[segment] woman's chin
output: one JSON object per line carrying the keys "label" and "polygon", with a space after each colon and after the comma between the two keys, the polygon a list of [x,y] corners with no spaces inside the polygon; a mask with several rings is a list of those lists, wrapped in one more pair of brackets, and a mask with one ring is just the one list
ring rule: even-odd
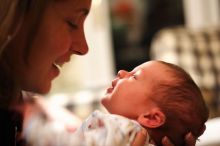
{"label": "woman's chin", "polygon": [[36,87],[34,91],[35,92],[39,94],[46,94],[50,91],[51,87],[51,83],[47,83],[49,84],[45,84],[39,87]]}

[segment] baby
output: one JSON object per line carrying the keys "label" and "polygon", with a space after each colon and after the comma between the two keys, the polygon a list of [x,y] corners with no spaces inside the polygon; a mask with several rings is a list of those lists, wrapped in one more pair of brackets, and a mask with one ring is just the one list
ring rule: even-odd
{"label": "baby", "polygon": [[150,61],[140,65],[130,72],[122,70],[118,72],[117,78],[112,81],[112,86],[108,88],[101,102],[110,113],[120,115],[136,121],[143,127],[146,129],[149,135],[149,141],[153,140],[157,146],[161,146],[161,140],[164,136],[168,136],[175,145],[180,146],[184,146],[184,137],[190,130],[197,139],[205,131],[205,123],[208,119],[209,113],[199,89],[190,76],[182,69],[178,66],[160,61]]}

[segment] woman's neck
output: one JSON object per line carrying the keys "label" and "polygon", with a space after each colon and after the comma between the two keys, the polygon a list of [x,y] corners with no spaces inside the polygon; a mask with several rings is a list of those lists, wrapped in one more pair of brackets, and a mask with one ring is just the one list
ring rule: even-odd
{"label": "woman's neck", "polygon": [[14,78],[12,71],[12,69],[7,63],[4,59],[3,56],[0,60],[0,107],[8,108],[12,105],[19,103],[21,99],[21,91],[18,87]]}

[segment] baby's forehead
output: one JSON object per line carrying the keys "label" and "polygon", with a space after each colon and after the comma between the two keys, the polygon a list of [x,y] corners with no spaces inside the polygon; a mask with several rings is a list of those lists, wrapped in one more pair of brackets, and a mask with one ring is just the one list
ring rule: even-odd
{"label": "baby's forehead", "polygon": [[156,61],[149,61],[147,62],[146,62],[136,67],[131,71],[135,72],[133,71],[144,70],[151,71],[162,72],[169,68],[169,67],[164,64],[160,63],[162,62]]}
{"label": "baby's forehead", "polygon": [[138,71],[140,70],[144,76],[148,77],[146,78],[151,78],[153,80],[158,81],[163,83],[164,82],[172,82],[173,79],[174,81],[175,75],[175,71],[172,70],[169,66],[158,61],[149,61],[151,62],[147,62],[140,65],[133,69],[135,70],[132,71]]}

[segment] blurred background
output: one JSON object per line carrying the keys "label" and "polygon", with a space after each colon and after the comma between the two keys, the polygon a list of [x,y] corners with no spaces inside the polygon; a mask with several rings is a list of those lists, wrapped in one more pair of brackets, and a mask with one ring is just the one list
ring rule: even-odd
{"label": "blurred background", "polygon": [[88,54],[84,56],[73,56],[70,63],[64,66],[61,74],[53,83],[53,87],[51,91],[48,95],[48,100],[57,105],[65,107],[72,111],[83,119],[95,109],[99,109],[104,110],[99,101],[105,91],[105,88],[110,85],[118,70],[122,69],[131,70],[136,66],[146,61],[153,59],[158,59],[170,62],[179,65],[189,72],[201,89],[210,111],[210,119],[215,118],[220,116],[220,27],[220,0],[92,0],[92,8],[85,25],[86,36],[90,50]]}

